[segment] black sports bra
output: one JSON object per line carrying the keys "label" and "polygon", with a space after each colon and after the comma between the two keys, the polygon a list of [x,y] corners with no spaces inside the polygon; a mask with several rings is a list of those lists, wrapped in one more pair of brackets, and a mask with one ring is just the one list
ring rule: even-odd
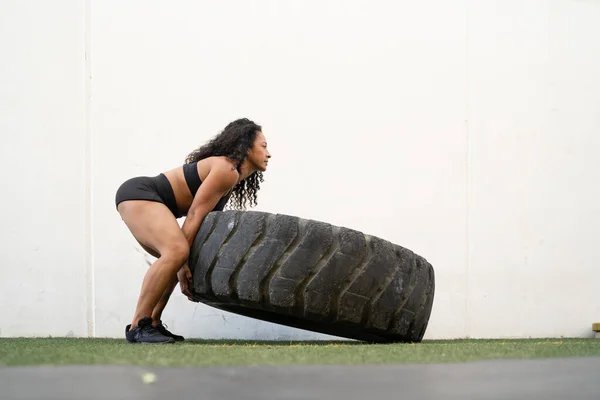
{"label": "black sports bra", "polygon": [[[192,163],[183,165],[183,170],[187,185],[190,190],[194,198],[202,182],[198,172],[197,161]],[[231,195],[231,190],[226,196],[222,197],[213,210],[214,211],[223,211],[224,207],[229,199]]]}
{"label": "black sports bra", "polygon": [[199,175],[197,165],[197,161],[192,163],[183,165],[183,170],[187,185],[191,192],[192,196],[196,195],[198,189],[202,183]]}

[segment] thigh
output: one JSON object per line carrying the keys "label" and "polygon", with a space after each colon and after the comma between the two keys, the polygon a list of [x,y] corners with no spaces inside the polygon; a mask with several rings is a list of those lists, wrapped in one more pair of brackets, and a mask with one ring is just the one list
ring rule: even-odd
{"label": "thigh", "polygon": [[141,200],[131,200],[119,203],[118,210],[123,220],[135,238],[145,250],[156,257],[162,254],[174,245],[188,245],[187,241],[175,217],[168,207],[162,203],[158,202]]}
{"label": "thigh", "polygon": [[138,242],[143,249],[152,256],[159,259],[160,255],[157,250],[151,248],[145,245],[138,240]]}

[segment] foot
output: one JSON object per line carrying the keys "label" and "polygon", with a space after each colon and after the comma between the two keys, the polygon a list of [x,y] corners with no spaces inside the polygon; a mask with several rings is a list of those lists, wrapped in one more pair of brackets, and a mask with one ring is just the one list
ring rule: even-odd
{"label": "foot", "polygon": [[173,334],[168,330],[167,329],[166,325],[164,325],[160,320],[159,325],[155,326],[155,329],[163,335],[167,337],[173,338],[175,342],[180,342],[185,340],[183,336]]}
{"label": "foot", "polygon": [[128,343],[158,344],[173,343],[175,340],[160,333],[157,329],[152,326],[152,320],[149,316],[138,320],[138,326],[132,329],[130,324],[126,326],[126,339]]}

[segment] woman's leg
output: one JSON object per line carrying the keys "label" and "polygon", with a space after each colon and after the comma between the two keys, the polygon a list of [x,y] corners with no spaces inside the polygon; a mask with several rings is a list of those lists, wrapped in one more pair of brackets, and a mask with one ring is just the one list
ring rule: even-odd
{"label": "woman's leg", "polygon": [[151,317],[162,296],[176,277],[177,272],[187,260],[189,256],[189,246],[176,219],[170,211],[163,203],[139,200],[120,202],[118,209],[123,220],[139,243],[161,255],[152,265],[147,272],[143,281],[135,313],[131,325],[132,329],[136,327],[139,320],[145,317]]}
{"label": "woman's leg", "polygon": [[[177,276],[175,276],[163,293],[159,301],[152,312],[152,316],[153,326],[158,326],[161,322],[162,314],[168,302],[173,291],[177,285],[178,281]],[[160,258],[160,254],[155,250],[150,248],[142,243],[139,243],[143,249],[151,255],[156,258]]]}
{"label": "woman's leg", "polygon": [[165,290],[162,295],[159,301],[154,308],[152,314],[153,325],[155,326],[161,323],[161,317],[164,310],[175,287],[177,286],[178,282],[177,276],[174,276]]}

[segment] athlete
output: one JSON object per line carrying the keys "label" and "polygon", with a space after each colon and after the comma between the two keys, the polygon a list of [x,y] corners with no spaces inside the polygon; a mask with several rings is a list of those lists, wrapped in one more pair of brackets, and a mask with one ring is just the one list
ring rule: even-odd
{"label": "athlete", "polygon": [[[195,301],[190,290],[192,274],[187,263],[191,246],[205,216],[212,211],[222,211],[228,202],[231,208],[244,209],[249,201],[250,206],[256,205],[257,194],[271,155],[267,148],[267,142],[261,127],[250,120],[243,118],[229,123],[224,130],[203,146],[188,155],[183,165],[153,177],[136,177],[128,180],[121,185],[116,194],[116,205],[121,217],[135,238],[146,251],[157,258],[145,275],[131,324],[126,326],[126,342],[133,343],[162,344],[185,340],[182,336],[176,335],[168,331],[161,320],[162,313],[175,287],[179,281],[181,290],[190,300]],[[176,219],[186,217],[181,227]]]}

